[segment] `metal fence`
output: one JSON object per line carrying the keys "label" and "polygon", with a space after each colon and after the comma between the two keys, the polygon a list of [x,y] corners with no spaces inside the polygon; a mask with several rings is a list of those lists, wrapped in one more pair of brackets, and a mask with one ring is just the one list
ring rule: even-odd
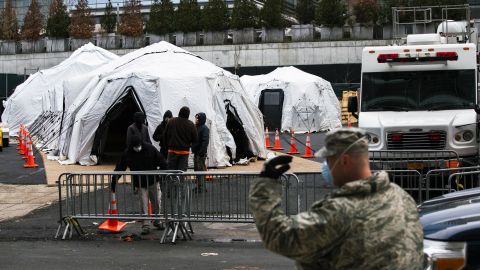
{"label": "metal fence", "polygon": [[[259,176],[259,173],[245,172],[188,172],[184,173],[177,171],[151,171],[149,172],[95,172],[62,174],[58,180],[59,198],[59,226],[55,237],[70,238],[75,230],[81,236],[84,232],[78,220],[85,219],[93,219],[102,220],[111,218],[134,221],[159,221],[167,226],[161,238],[161,242],[175,241],[179,235],[185,240],[190,239],[193,232],[191,222],[251,223],[255,222],[249,207],[249,192],[252,181]],[[451,169],[435,169],[423,174],[416,170],[386,170],[391,181],[399,185],[419,203],[436,196],[457,190],[471,188],[480,186],[480,166]],[[293,215],[308,210],[314,202],[320,200],[335,188],[324,181],[321,173],[300,172],[293,174],[286,174],[281,178],[282,208],[287,215]],[[113,186],[116,194],[116,203],[111,203]],[[205,190],[198,189],[201,178],[205,183]],[[114,204],[116,208],[116,213],[112,212]]]}
{"label": "metal fence", "polygon": [[384,150],[380,151],[369,151],[370,159],[370,163],[373,170],[416,170],[423,174],[428,172],[430,170],[454,167],[458,167],[462,161],[455,151],[443,150]]}
{"label": "metal fence", "polygon": [[477,187],[479,187],[478,183],[478,171],[480,171],[480,166],[473,166],[471,167],[464,167],[444,169],[438,169],[429,171],[425,176],[425,200],[440,196],[452,192]]}
{"label": "metal fence", "polygon": [[[124,220],[155,220],[168,224],[162,239],[163,243],[170,235],[174,243],[179,230],[187,239],[191,230],[190,222],[210,222],[253,223],[253,217],[250,211],[248,199],[251,183],[260,173],[210,173],[204,172],[186,173],[167,171],[155,171],[153,172],[97,172],[62,174],[59,179],[58,183],[60,203],[60,223],[57,231],[56,238],[60,236],[61,229],[64,228],[62,239],[71,234],[74,230],[81,235],[83,231],[79,223],[78,219],[101,219],[116,218]],[[294,175],[282,176],[283,196],[282,209],[289,214],[297,214],[300,208],[299,201],[300,184],[298,178]],[[116,178],[120,178],[115,181],[116,208],[117,214],[111,213],[112,181]],[[200,178],[205,179],[205,192],[199,192],[197,185]],[[152,207],[147,213],[143,199],[148,197]]]}
{"label": "metal fence", "polygon": [[423,189],[423,178],[421,173],[415,170],[386,170],[389,176],[390,181],[400,186],[404,190],[411,196],[412,196],[417,203],[422,202],[423,196],[422,197]]}

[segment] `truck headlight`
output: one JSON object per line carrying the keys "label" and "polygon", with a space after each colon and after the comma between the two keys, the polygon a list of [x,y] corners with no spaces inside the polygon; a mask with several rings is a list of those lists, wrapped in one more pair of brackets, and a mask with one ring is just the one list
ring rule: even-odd
{"label": "truck headlight", "polygon": [[461,131],[457,133],[456,133],[454,137],[455,141],[461,142],[462,141],[467,142],[471,141],[474,137],[475,136],[473,131],[469,130],[463,130],[465,131]]}
{"label": "truck headlight", "polygon": [[468,130],[466,130],[463,134],[462,136],[465,141],[469,141],[473,139],[474,135],[472,131]]}
{"label": "truck headlight", "polygon": [[369,144],[375,144],[379,143],[379,137],[375,134],[371,133],[367,133],[366,136],[367,139]]}
{"label": "truck headlight", "polygon": [[424,247],[425,265],[424,270],[456,270],[462,269],[466,262],[466,242],[447,242],[430,240],[424,239]]}

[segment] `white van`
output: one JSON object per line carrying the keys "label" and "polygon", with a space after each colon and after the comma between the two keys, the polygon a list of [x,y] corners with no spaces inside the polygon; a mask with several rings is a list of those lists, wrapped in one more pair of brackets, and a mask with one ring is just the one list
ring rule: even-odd
{"label": "white van", "polygon": [[443,34],[429,34],[408,35],[405,45],[367,47],[363,49],[362,60],[361,86],[357,101],[354,97],[349,100],[349,111],[358,112],[359,127],[368,131],[371,151],[400,150],[422,150],[455,151],[467,164],[477,164],[478,148],[477,109],[477,54],[476,45],[472,43],[464,43],[446,44],[447,40]]}

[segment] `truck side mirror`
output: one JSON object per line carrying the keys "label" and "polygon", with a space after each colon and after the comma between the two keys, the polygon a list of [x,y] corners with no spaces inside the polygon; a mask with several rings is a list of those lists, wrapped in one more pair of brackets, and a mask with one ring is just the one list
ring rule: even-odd
{"label": "truck side mirror", "polygon": [[347,107],[348,112],[352,113],[352,115],[356,118],[358,118],[358,113],[357,115],[358,109],[358,97],[356,96],[350,96],[352,97],[348,97],[348,109]]}

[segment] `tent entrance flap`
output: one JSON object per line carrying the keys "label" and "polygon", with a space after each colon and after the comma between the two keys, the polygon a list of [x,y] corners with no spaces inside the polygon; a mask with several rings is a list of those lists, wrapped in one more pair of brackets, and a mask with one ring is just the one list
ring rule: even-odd
{"label": "tent entrance flap", "polygon": [[128,91],[126,95],[120,98],[110,106],[105,115],[102,119],[96,132],[91,154],[97,156],[98,160],[97,164],[106,163],[117,162],[123,152],[126,148],[126,138],[128,126],[132,124],[134,113],[140,111],[144,112],[143,106],[140,104],[133,88],[129,87],[126,91]]}
{"label": "tent entrance flap", "polygon": [[225,108],[227,115],[227,119],[226,124],[227,128],[233,137],[236,145],[236,154],[234,159],[231,151],[227,146],[227,152],[230,157],[230,162],[234,161],[237,162],[241,159],[248,159],[254,156],[253,151],[251,149],[250,142],[248,137],[243,126],[243,122],[240,118],[236,108],[232,105],[230,100],[226,99],[225,101]]}
{"label": "tent entrance flap", "polygon": [[262,113],[264,117],[264,122],[266,127],[267,127],[271,130],[277,129],[281,129],[282,114],[284,98],[284,93],[282,89],[266,89],[261,92],[259,104],[259,108]]}

